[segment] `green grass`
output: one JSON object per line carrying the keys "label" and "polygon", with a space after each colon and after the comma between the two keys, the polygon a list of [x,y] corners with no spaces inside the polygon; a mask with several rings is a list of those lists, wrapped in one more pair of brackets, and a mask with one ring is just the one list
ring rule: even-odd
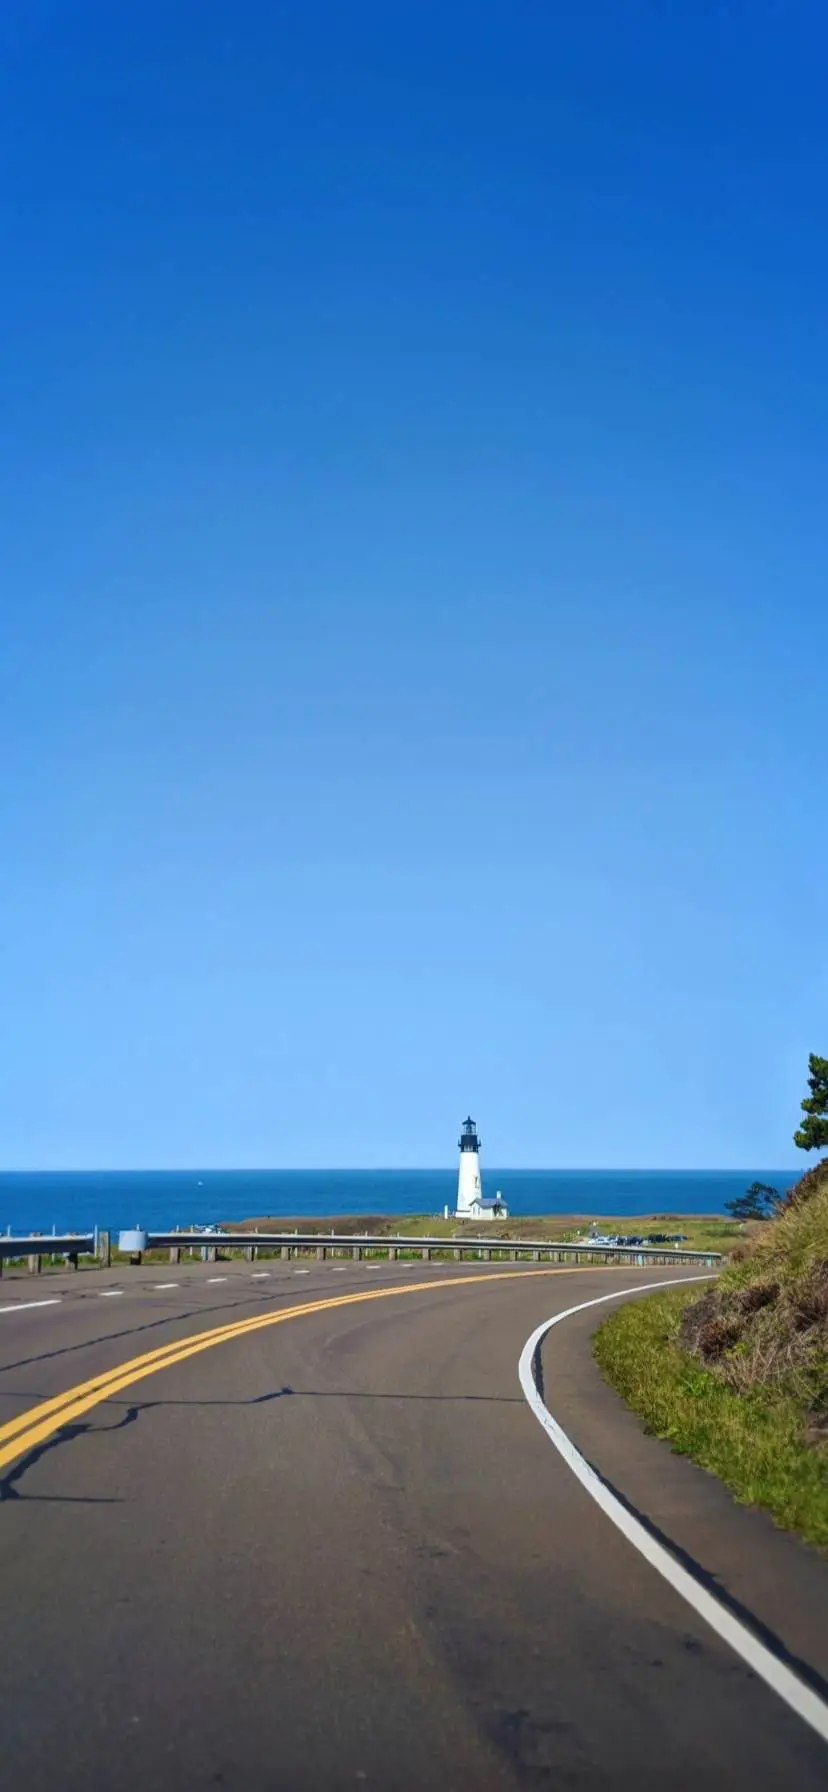
{"label": "green grass", "polygon": [[[356,1238],[365,1232],[378,1236],[396,1235],[415,1238],[427,1236],[450,1240],[456,1237],[483,1237],[493,1245],[531,1239],[570,1242],[587,1239],[593,1223],[598,1231],[643,1234],[650,1232],[681,1232],[687,1235],[688,1248],[705,1249],[725,1253],[745,1236],[745,1226],[738,1222],[715,1216],[690,1217],[679,1214],[658,1213],[645,1216],[603,1216],[555,1215],[513,1215],[502,1221],[461,1221],[428,1215],[386,1216],[341,1216],[332,1220],[302,1221],[302,1233],[332,1229]],[[245,1222],[245,1230],[251,1229],[252,1224],[260,1224],[262,1229],[283,1230],[286,1224],[285,1220],[263,1219],[257,1222]],[[289,1228],[298,1222],[287,1222]]]}
{"label": "green grass", "polygon": [[802,1399],[778,1383],[756,1384],[747,1392],[736,1392],[715,1370],[706,1367],[679,1343],[685,1309],[700,1298],[697,1288],[680,1288],[626,1304],[603,1324],[595,1337],[595,1354],[604,1376],[644,1420],[649,1431],[718,1476],[739,1502],[765,1508],[777,1523],[828,1553],[828,1441],[813,1443],[808,1440],[809,1411]]}

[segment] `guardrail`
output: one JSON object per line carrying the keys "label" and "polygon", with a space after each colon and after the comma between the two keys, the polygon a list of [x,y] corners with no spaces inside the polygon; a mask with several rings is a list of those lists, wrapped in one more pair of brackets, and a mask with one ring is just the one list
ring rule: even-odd
{"label": "guardrail", "polygon": [[[118,1248],[138,1264],[146,1251],[168,1250],[172,1261],[179,1262],[182,1251],[198,1252],[203,1260],[214,1261],[218,1252],[240,1252],[251,1261],[261,1253],[279,1253],[283,1259],[313,1257],[323,1262],[329,1255],[359,1261],[366,1255],[394,1260],[415,1258],[430,1261],[435,1256],[451,1260],[576,1262],[640,1264],[702,1263],[711,1267],[723,1261],[717,1252],[659,1245],[616,1245],[587,1240],[576,1241],[479,1237],[346,1234],[182,1231],[149,1232],[138,1229],[119,1233]],[[90,1233],[36,1234],[15,1237],[0,1233],[0,1278],[4,1262],[28,1260],[29,1271],[39,1274],[44,1258],[63,1257],[68,1267],[77,1269],[80,1256],[94,1256],[103,1267],[110,1263],[110,1232],[96,1228]]]}
{"label": "guardrail", "polygon": [[499,1259],[561,1262],[570,1259],[594,1262],[654,1263],[699,1262],[713,1266],[722,1260],[719,1253],[677,1247],[612,1245],[588,1241],[572,1242],[555,1240],[466,1237],[416,1237],[403,1234],[395,1235],[199,1232],[134,1232],[120,1234],[119,1248],[139,1260],[144,1250],[169,1249],[172,1261],[178,1261],[182,1250],[198,1250],[211,1262],[219,1251],[243,1251],[252,1261],[260,1251],[279,1251],[283,1258],[311,1255],[322,1261],[330,1254],[361,1260],[366,1253],[394,1260],[404,1254],[429,1261],[436,1254],[458,1260],[469,1256],[488,1261]]}
{"label": "guardrail", "polygon": [[63,1256],[70,1267],[77,1268],[80,1255],[101,1256],[104,1242],[108,1258],[108,1234],[100,1233],[97,1229],[90,1234],[34,1234],[26,1236],[14,1237],[8,1234],[0,1234],[0,1278],[2,1274],[4,1261],[28,1259],[29,1269],[34,1273],[38,1273],[42,1266],[42,1258],[52,1256]]}

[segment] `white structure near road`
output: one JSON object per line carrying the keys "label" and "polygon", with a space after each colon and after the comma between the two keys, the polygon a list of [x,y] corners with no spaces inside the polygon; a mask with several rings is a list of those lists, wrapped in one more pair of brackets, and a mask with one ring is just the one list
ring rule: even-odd
{"label": "white structure near road", "polygon": [[475,1121],[468,1117],[462,1126],[459,1142],[460,1156],[457,1203],[455,1218],[463,1219],[489,1220],[508,1217],[508,1208],[498,1193],[494,1199],[486,1199],[483,1194],[479,1156],[480,1142]]}

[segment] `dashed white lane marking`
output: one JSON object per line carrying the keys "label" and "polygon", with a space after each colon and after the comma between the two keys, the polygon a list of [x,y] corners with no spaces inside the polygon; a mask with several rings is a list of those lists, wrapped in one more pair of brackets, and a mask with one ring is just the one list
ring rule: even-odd
{"label": "dashed white lane marking", "polygon": [[333,1265],[333,1273],[346,1273],[348,1266],[344,1265]]}
{"label": "dashed white lane marking", "polygon": [[61,1297],[52,1297],[37,1301],[18,1302],[0,1307],[0,1313],[24,1311],[50,1306],[61,1303]]}
{"label": "dashed white lane marking", "polygon": [[221,1277],[206,1278],[206,1285],[215,1285],[224,1283],[229,1279],[226,1277],[221,1276]]}
{"label": "dashed white lane marking", "polygon": [[99,1298],[104,1298],[121,1296],[123,1294],[124,1290],[117,1288],[98,1291]]}
{"label": "dashed white lane marking", "polygon": [[757,1637],[656,1539],[607,1486],[550,1413],[539,1393],[535,1376],[535,1363],[540,1344],[551,1328],[579,1312],[614,1299],[683,1282],[716,1279],[710,1275],[672,1279],[615,1291],[567,1309],[541,1324],[527,1340],[519,1361],[518,1377],[529,1406],[560,1455],[606,1515],[673,1588],[779,1697],[828,1743],[828,1704],[769,1650]]}
{"label": "dashed white lane marking", "polygon": [[251,1275],[251,1279],[269,1279],[271,1275],[271,1272],[253,1272]]}
{"label": "dashed white lane marking", "polygon": [[152,1285],[155,1289],[162,1290],[175,1289],[181,1285],[177,1282],[164,1282],[166,1283]]}
{"label": "dashed white lane marking", "polygon": [[307,1275],[311,1273],[309,1269],[305,1268],[301,1268],[294,1270],[294,1274],[299,1275]]}

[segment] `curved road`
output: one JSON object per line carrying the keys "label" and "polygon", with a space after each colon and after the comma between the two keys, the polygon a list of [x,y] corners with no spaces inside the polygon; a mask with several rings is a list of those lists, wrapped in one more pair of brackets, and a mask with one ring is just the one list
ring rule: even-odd
{"label": "curved road", "polygon": [[[828,1749],[696,1616],[612,1527],[551,1447],[517,1386],[517,1360],[530,1331],[555,1311],[655,1276],[652,1270],[550,1272],[441,1268],[272,1264],[268,1270],[229,1265],[12,1280],[0,1284],[0,1474],[0,1574],[4,1619],[0,1669],[0,1759],[7,1781],[33,1792],[189,1792],[374,1787],[390,1792],[490,1792],[503,1788],[718,1788],[806,1792],[825,1787]],[[744,1601],[756,1567],[757,1616],[815,1671],[828,1581],[823,1564],[752,1514],[737,1511],[714,1483],[642,1434],[596,1377],[586,1342],[602,1308],[555,1329],[543,1350],[546,1401],[625,1494],[677,1528],[681,1545],[730,1560]],[[248,1329],[132,1381],[126,1370],[102,1400],[48,1421],[27,1454],[15,1454],[15,1417],[137,1358],[204,1333],[314,1305],[318,1310]],[[426,1287],[379,1300],[343,1299],[415,1283]]]}

